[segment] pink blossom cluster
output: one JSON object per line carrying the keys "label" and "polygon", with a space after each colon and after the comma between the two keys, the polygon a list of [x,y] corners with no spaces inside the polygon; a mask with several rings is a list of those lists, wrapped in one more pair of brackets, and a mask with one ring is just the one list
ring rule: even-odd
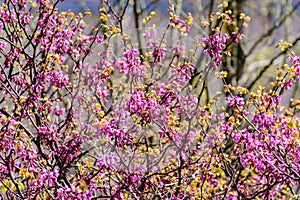
{"label": "pink blossom cluster", "polygon": [[141,123],[151,123],[151,111],[152,109],[157,107],[157,102],[151,97],[146,93],[143,93],[145,92],[139,90],[135,90],[131,95],[130,99],[128,102],[129,111],[131,114],[132,115],[137,115],[140,119]]}
{"label": "pink blossom cluster", "polygon": [[205,47],[204,52],[204,54],[209,55],[212,60],[214,69],[222,65],[222,55],[226,49],[228,44],[231,42],[236,43],[237,43],[244,37],[243,34],[233,32],[230,34],[225,33],[223,36],[221,33],[216,33],[208,37],[206,37],[202,38],[202,41]]}
{"label": "pink blossom cluster", "polygon": [[222,55],[223,51],[226,47],[227,40],[231,39],[229,38],[231,37],[227,34],[222,35],[219,33],[217,33],[213,35],[208,37],[209,38],[203,38],[202,41],[206,47],[205,46],[204,54],[209,55],[213,60],[214,68],[216,68],[222,65]]}
{"label": "pink blossom cluster", "polygon": [[123,73],[130,76],[136,77],[138,78],[143,77],[146,72],[145,66],[142,65],[140,57],[138,57],[138,50],[133,48],[133,49],[130,50],[124,53],[123,58],[124,58],[123,60],[117,59],[115,63],[115,64],[119,70],[120,73]]}

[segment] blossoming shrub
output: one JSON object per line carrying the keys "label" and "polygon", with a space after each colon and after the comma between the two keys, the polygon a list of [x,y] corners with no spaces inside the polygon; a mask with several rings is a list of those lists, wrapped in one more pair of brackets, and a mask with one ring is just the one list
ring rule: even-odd
{"label": "blossoming shrub", "polygon": [[[242,13],[238,16],[232,15],[230,9],[210,16],[209,22],[202,21],[202,25],[212,27],[214,20],[220,23],[187,49],[185,41],[192,28],[193,20],[191,13],[182,18],[171,9],[169,22],[161,35],[157,36],[157,28],[153,25],[144,29],[143,38],[146,47],[133,43],[130,35],[126,35],[122,23],[125,11],[118,14],[107,0],[99,12],[99,23],[95,26],[87,24],[86,19],[92,16],[91,12],[75,14],[71,11],[58,12],[57,5],[59,1],[42,0],[38,1],[16,0],[3,2],[0,11],[0,60],[0,119],[0,198],[6,199],[212,199],[297,198],[300,176],[299,155],[299,99],[293,99],[289,105],[281,105],[282,95],[294,85],[298,85],[299,67],[299,58],[291,51],[289,42],[279,42],[284,51],[290,51],[288,63],[277,69],[276,81],[252,91],[227,81],[228,71],[222,69],[222,64],[243,37],[235,22],[237,17],[244,23],[250,19]],[[214,86],[207,83],[212,73],[225,84],[223,90],[208,99],[209,88]],[[176,42],[168,43],[171,38],[168,34],[177,32]],[[143,22],[150,23],[156,12],[152,12]],[[195,60],[204,55],[205,65],[200,65]],[[121,43],[121,47],[117,49],[113,41]],[[229,31],[225,27],[233,27],[236,31]]]}

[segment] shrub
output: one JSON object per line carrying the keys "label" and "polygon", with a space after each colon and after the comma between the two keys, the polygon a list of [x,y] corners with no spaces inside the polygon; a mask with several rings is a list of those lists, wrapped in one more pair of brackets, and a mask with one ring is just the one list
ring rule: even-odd
{"label": "shrub", "polygon": [[[97,17],[100,21],[95,25],[87,23],[94,14],[89,11],[77,14],[70,11],[57,11],[58,1],[43,0],[37,1],[15,0],[3,2],[0,11],[0,51],[1,55],[0,84],[1,88],[0,103],[0,135],[0,195],[5,199],[212,199],[297,198],[300,177],[299,154],[299,100],[295,98],[288,105],[281,103],[284,93],[298,84],[299,70],[299,59],[290,48],[292,44],[286,41],[280,41],[277,46],[284,52],[289,52],[287,63],[277,69],[275,80],[264,86],[253,87],[260,82],[255,79],[249,87],[237,85],[239,66],[233,66],[237,73],[232,75],[227,62],[231,55],[240,60],[238,52],[241,47],[239,43],[243,38],[242,29],[251,18],[240,12],[234,15],[230,9],[231,5],[225,2],[219,6],[222,12],[217,12],[201,22],[208,34],[193,40],[189,35],[193,30],[193,14],[179,15],[174,6],[170,8],[169,21],[163,31],[151,23],[156,14],[153,10],[143,21],[143,27],[136,23],[137,29],[128,35],[123,23],[126,9],[130,6],[127,0],[120,13],[107,1],[103,1]],[[223,81],[222,91],[210,95],[211,90],[217,88],[209,80]]]}

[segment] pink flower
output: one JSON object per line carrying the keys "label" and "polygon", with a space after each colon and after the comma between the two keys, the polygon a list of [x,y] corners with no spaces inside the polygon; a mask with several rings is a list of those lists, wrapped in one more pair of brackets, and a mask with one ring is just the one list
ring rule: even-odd
{"label": "pink flower", "polygon": [[225,99],[227,102],[230,109],[234,109],[236,105],[238,107],[243,107],[245,103],[244,100],[244,98],[236,96],[234,97],[226,97]]}
{"label": "pink flower", "polygon": [[138,51],[135,49],[131,49],[133,50],[128,51],[123,54],[123,60],[119,59],[116,60],[115,64],[117,68],[118,68],[120,73],[122,73],[139,78],[143,77],[144,76],[146,72],[146,68],[145,67],[141,62],[140,56],[139,58],[138,55]]}
{"label": "pink flower", "polygon": [[152,55],[156,62],[157,60],[158,62],[164,59],[165,57],[165,49],[161,47],[156,47],[153,52]]}

